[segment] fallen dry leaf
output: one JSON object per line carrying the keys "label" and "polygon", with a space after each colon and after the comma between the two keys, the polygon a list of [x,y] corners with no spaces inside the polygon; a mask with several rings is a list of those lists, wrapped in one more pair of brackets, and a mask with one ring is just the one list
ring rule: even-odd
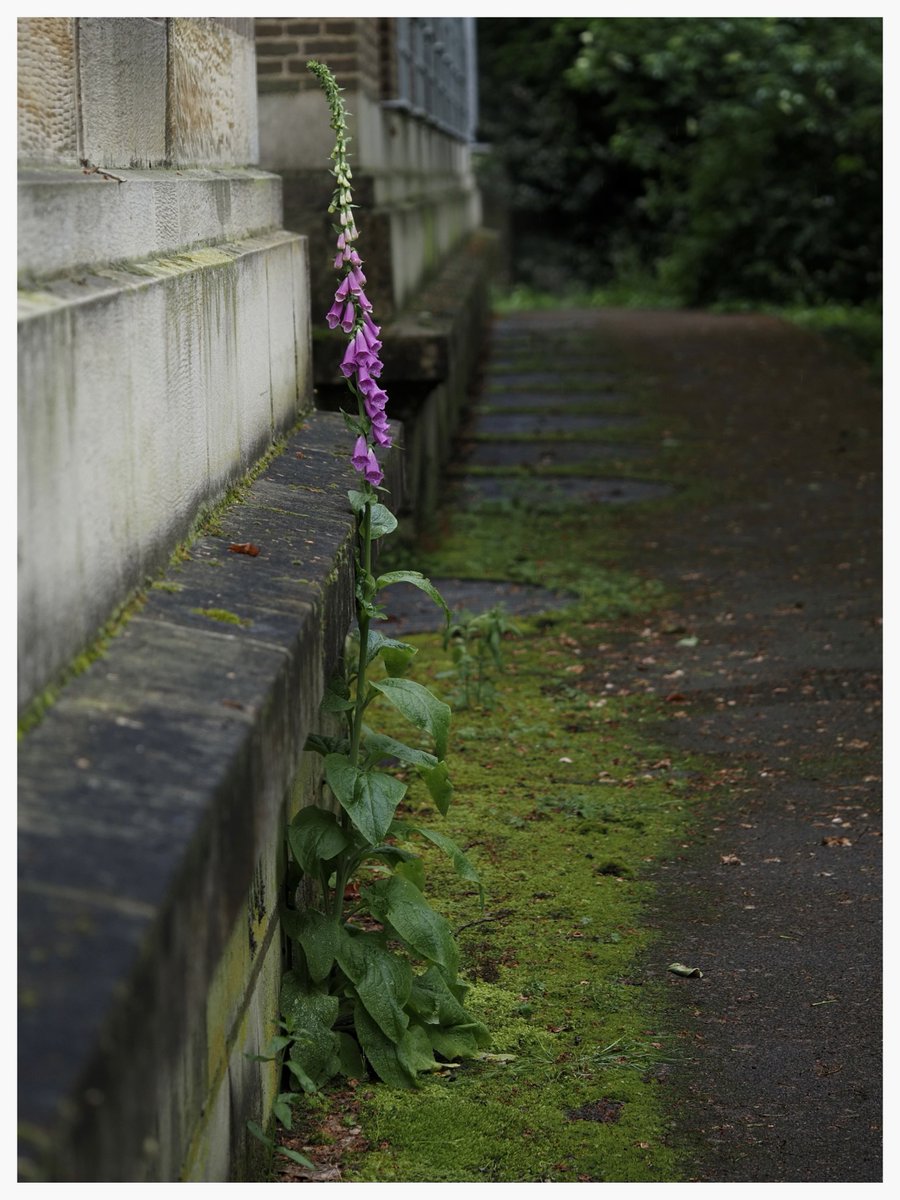
{"label": "fallen dry leaf", "polygon": [[844,847],[852,846],[852,841],[848,838],[844,836],[839,837],[833,836],[828,836],[823,838],[821,844],[826,846],[835,847],[839,846]]}
{"label": "fallen dry leaf", "polygon": [[229,552],[237,554],[243,554],[256,557],[260,552],[259,547],[252,543],[230,544],[228,548]]}
{"label": "fallen dry leaf", "polygon": [[729,865],[744,865],[737,855],[731,853],[720,856],[720,862]]}

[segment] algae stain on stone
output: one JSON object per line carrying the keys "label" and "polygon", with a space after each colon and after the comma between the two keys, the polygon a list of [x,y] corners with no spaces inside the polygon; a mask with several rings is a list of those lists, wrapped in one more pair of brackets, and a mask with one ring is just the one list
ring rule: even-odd
{"label": "algae stain on stone", "polygon": [[189,611],[197,615],[202,616],[220,623],[248,628],[252,626],[252,620],[248,618],[242,618],[236,614],[227,610],[216,608],[193,608]]}

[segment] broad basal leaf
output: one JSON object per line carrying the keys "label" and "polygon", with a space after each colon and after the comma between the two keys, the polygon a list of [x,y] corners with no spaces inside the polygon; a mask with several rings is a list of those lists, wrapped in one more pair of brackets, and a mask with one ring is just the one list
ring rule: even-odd
{"label": "broad basal leaf", "polygon": [[458,998],[453,995],[439,967],[432,966],[427,971],[413,979],[408,1006],[424,1022],[430,1024],[440,1024],[447,1027],[470,1022],[471,1018]]}
{"label": "broad basal leaf", "polygon": [[454,975],[458,965],[458,952],[449,922],[429,905],[418,887],[403,876],[396,874],[388,880],[382,881],[367,890],[366,897],[372,897],[373,908],[377,907],[378,915],[388,922],[402,940],[422,957],[431,962],[437,963]]}
{"label": "broad basal leaf", "polygon": [[364,1006],[358,1002],[354,1014],[354,1025],[363,1052],[377,1075],[389,1086],[407,1089],[417,1086],[415,1076],[400,1061],[395,1043],[388,1039],[378,1025],[374,1022]]}
{"label": "broad basal leaf", "polygon": [[280,1009],[292,1039],[285,1064],[304,1091],[315,1090],[335,1074],[340,1068],[337,1039],[332,1027],[338,1015],[339,997],[306,988],[292,971],[284,976],[280,997]]}
{"label": "broad basal leaf", "polygon": [[354,985],[361,1002],[387,1038],[394,1042],[399,1041],[407,1027],[409,1019],[404,1009],[412,984],[412,970],[407,962],[384,948],[370,935],[363,934],[351,935],[346,930],[338,949],[337,959],[341,968]]}
{"label": "broad basal leaf", "polygon": [[433,1049],[449,1062],[461,1058],[473,1057],[479,1050],[479,1031],[485,1028],[474,1022],[468,1025],[461,1025],[448,1028],[437,1026],[429,1026],[429,1037]]}
{"label": "broad basal leaf", "polygon": [[411,1074],[415,1075],[420,1072],[433,1071],[439,1068],[439,1064],[435,1060],[429,1035],[421,1025],[412,1022],[397,1047],[397,1054],[400,1062]]}
{"label": "broad basal leaf", "polygon": [[388,698],[401,713],[417,727],[428,732],[434,739],[437,758],[442,759],[446,756],[451,714],[450,707],[435,697],[425,688],[414,681],[403,678],[389,678],[381,681],[372,681],[372,686]]}
{"label": "broad basal leaf", "polygon": [[327,977],[334,963],[342,931],[340,926],[320,912],[313,910],[306,910],[295,915],[297,919],[288,931],[290,936],[300,944],[303,950],[310,976],[316,982],[321,982]]}

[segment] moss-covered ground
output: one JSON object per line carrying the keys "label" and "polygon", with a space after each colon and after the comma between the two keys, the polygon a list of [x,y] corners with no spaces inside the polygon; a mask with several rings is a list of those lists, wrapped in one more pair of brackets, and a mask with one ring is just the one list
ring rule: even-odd
{"label": "moss-covered ground", "polygon": [[[429,892],[457,929],[464,973],[473,986],[467,1003],[492,1031],[494,1059],[462,1063],[407,1094],[378,1086],[363,1090],[360,1121],[371,1149],[345,1173],[345,1179],[423,1181],[665,1181],[679,1178],[677,1152],[668,1143],[669,1126],[659,1087],[660,1067],[679,1054],[678,1031],[666,1021],[662,987],[631,976],[637,956],[645,953],[653,937],[641,920],[650,893],[640,874],[679,837],[686,763],[674,764],[640,730],[651,709],[645,698],[591,697],[576,686],[585,648],[562,623],[540,632],[533,628],[506,645],[506,670],[495,678],[493,707],[457,711],[451,767],[456,797],[443,822],[413,785],[409,800],[418,820],[435,822],[465,848],[480,874],[487,896],[483,912],[474,890],[462,888],[437,854],[428,854]],[[438,676],[449,668],[436,637],[419,637],[419,680],[440,691]]]}

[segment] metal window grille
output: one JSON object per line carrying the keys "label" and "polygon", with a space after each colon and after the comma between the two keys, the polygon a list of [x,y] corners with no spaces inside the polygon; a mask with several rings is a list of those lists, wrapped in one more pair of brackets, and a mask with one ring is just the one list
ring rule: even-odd
{"label": "metal window grille", "polygon": [[384,102],[386,107],[402,109],[427,121],[450,135],[470,142],[474,140],[477,117],[477,92],[474,18],[396,18],[397,96]]}

